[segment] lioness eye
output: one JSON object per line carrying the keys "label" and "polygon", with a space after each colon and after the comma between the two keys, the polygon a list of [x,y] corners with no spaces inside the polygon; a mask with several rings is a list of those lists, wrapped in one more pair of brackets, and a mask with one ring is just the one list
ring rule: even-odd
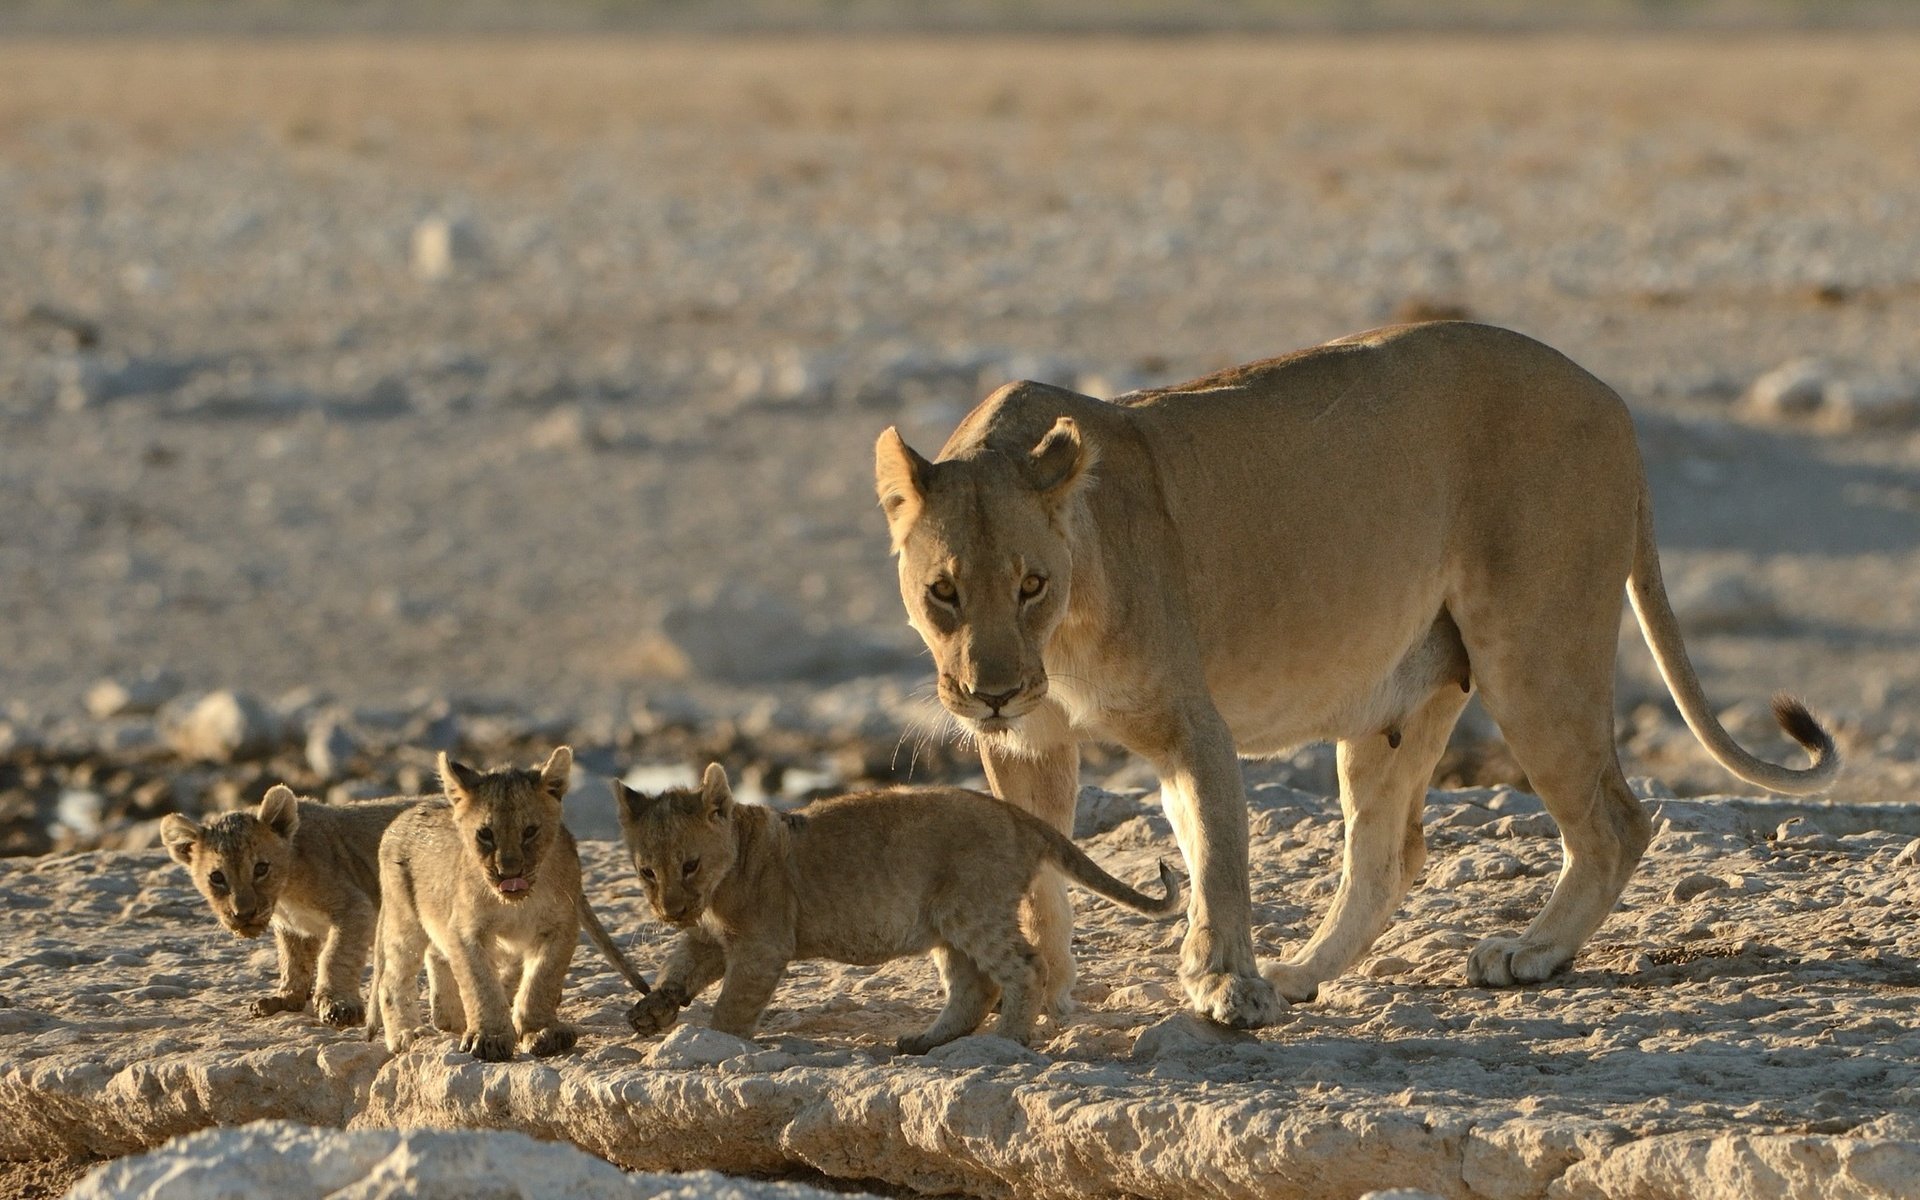
{"label": "lioness eye", "polygon": [[222,871],[214,871],[209,874],[208,879],[209,884],[217,890],[224,891],[227,887],[227,880]]}
{"label": "lioness eye", "polygon": [[938,602],[951,605],[957,601],[957,589],[951,581],[946,579],[938,579],[928,587],[929,595]]}
{"label": "lioness eye", "polygon": [[484,849],[493,847],[494,841],[494,833],[490,827],[481,827],[476,833],[476,839],[479,846]]}
{"label": "lioness eye", "polygon": [[656,877],[655,871],[650,868],[642,867],[639,872],[643,879],[649,882],[655,881]]}
{"label": "lioness eye", "polygon": [[1020,587],[1020,596],[1025,599],[1034,599],[1044,592],[1047,582],[1046,578],[1038,574],[1028,574],[1023,580]]}
{"label": "lioness eye", "polygon": [[699,866],[699,859],[695,858],[686,861],[683,865],[683,877],[690,877],[696,872]]}
{"label": "lioness eye", "polygon": [[253,871],[254,879],[264,878],[269,872],[270,868],[267,862],[262,861],[256,864]]}

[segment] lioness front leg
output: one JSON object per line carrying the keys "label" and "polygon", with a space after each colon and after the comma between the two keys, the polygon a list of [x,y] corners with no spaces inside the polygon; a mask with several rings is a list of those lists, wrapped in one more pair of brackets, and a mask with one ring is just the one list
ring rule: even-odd
{"label": "lioness front leg", "polygon": [[718,941],[701,929],[693,928],[683,933],[674,945],[654,989],[630,1008],[627,1014],[628,1024],[642,1037],[664,1032],[677,1022],[680,1011],[724,973],[727,959],[726,952]]}
{"label": "lioness front leg", "polygon": [[1268,1026],[1280,1020],[1286,1006],[1271,984],[1258,974],[1252,942],[1247,805],[1235,747],[1220,717],[1209,706],[1188,720],[1189,734],[1161,761],[1162,800],[1194,884],[1189,901],[1189,931],[1182,948],[1181,979],[1194,1011],[1219,1023],[1240,1028]]}
{"label": "lioness front leg", "polygon": [[284,1012],[298,1012],[305,1008],[313,991],[320,945],[319,940],[296,933],[277,923],[274,927],[280,974],[275,993],[255,999],[249,1007],[253,1016],[266,1016]]}
{"label": "lioness front leg", "polygon": [[[1028,753],[1014,753],[992,739],[982,739],[981,758],[994,795],[1027,810],[1071,837],[1078,795],[1079,751],[1062,715],[1049,704],[1028,715],[1022,735]],[[1042,870],[1022,907],[1027,931],[1040,956],[1042,1011],[1059,1020],[1073,1010],[1071,991],[1077,976],[1072,952],[1073,910],[1066,880],[1051,867]]]}

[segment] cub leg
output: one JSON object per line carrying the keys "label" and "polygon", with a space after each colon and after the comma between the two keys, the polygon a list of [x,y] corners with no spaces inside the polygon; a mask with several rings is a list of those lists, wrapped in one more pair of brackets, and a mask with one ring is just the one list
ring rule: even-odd
{"label": "cub leg", "polygon": [[435,949],[429,948],[426,958],[431,1017],[434,1027],[443,1031],[457,1034],[464,1032],[464,1012],[462,998],[446,958]]}
{"label": "cub leg", "polygon": [[906,1054],[923,1054],[935,1047],[972,1033],[986,1017],[997,991],[992,979],[967,955],[951,945],[942,944],[933,948],[932,955],[941,977],[946,996],[945,1006],[932,1024],[920,1033],[899,1039],[895,1046],[898,1052]]}
{"label": "cub leg", "polygon": [[558,1013],[566,976],[578,941],[579,932],[577,925],[556,934],[537,945],[523,964],[514,1015],[514,1025],[519,1034],[521,1047],[531,1054],[541,1057],[562,1053],[573,1048],[577,1042],[577,1030],[560,1021]]}
{"label": "cub leg", "polygon": [[677,1022],[679,1011],[724,974],[728,955],[721,944],[703,929],[693,928],[683,932],[672,948],[654,989],[629,1009],[626,1019],[637,1034],[647,1036],[665,1031]]}
{"label": "cub leg", "polygon": [[481,939],[470,934],[455,934],[456,941],[442,948],[462,998],[465,1030],[459,1047],[482,1061],[506,1061],[512,1058],[516,1041],[512,1017],[490,949]]}
{"label": "cub leg", "polygon": [[378,909],[366,898],[356,898],[338,912],[318,955],[319,986],[315,999],[316,1016],[325,1024],[337,1027],[358,1026],[366,1017],[361,993],[362,979],[377,921]]}
{"label": "cub leg", "polygon": [[1025,1045],[1032,1040],[1041,980],[1038,953],[1021,932],[1016,921],[984,913],[969,924],[956,924],[946,932],[954,949],[969,959],[1000,993],[1000,1009],[992,1032]]}
{"label": "cub leg", "polygon": [[[1071,837],[1078,792],[1079,747],[1066,728],[1065,720],[1048,704],[1027,716],[1025,734],[1029,746],[1043,746],[1037,753],[1014,754],[991,740],[981,741],[982,762],[993,794],[1028,811]],[[1071,946],[1074,913],[1065,877],[1049,865],[1039,873],[1025,903],[1025,923],[1040,953],[1045,1011],[1058,1020],[1072,1012],[1071,989],[1077,976]]]}
{"label": "cub leg", "polygon": [[378,928],[380,965],[377,974],[375,1003],[379,1011],[379,1021],[387,1049],[394,1054],[402,1053],[418,1038],[422,1030],[418,991],[418,978],[422,960],[429,945],[428,936],[420,926],[400,916],[397,905],[384,910]]}
{"label": "cub leg", "polygon": [[276,923],[273,928],[278,953],[279,979],[275,993],[253,1000],[249,1010],[253,1016],[266,1016],[284,1012],[296,1012],[305,1009],[314,987],[320,940],[299,934]]}
{"label": "cub leg", "polygon": [[734,944],[728,948],[721,991],[712,1011],[711,1027],[718,1031],[749,1040],[790,962],[790,951],[780,947],[748,942]]}
{"label": "cub leg", "polygon": [[1251,933],[1248,814],[1241,772],[1230,733],[1210,702],[1189,704],[1183,733],[1154,759],[1162,784],[1163,804],[1194,883],[1188,902],[1189,931],[1182,948],[1180,975],[1193,1010],[1219,1023],[1240,1028],[1268,1026],[1280,1020],[1286,1003],[1257,971]]}
{"label": "cub leg", "polygon": [[1339,743],[1340,801],[1345,823],[1345,850],[1340,884],[1322,924],[1301,951],[1284,963],[1270,964],[1262,973],[1289,1002],[1313,1000],[1319,985],[1345,971],[1383,932],[1425,860],[1420,814],[1428,783],[1468,695],[1452,683],[1433,693],[1402,724],[1400,745],[1395,749],[1384,734],[1375,733]]}

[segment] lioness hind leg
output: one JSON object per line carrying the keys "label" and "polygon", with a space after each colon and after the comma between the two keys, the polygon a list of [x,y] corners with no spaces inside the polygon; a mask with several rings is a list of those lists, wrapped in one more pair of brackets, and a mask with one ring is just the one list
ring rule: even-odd
{"label": "lioness hind leg", "polygon": [[1613,678],[1626,554],[1594,549],[1595,560],[1603,564],[1585,578],[1572,577],[1562,593],[1533,597],[1532,617],[1491,601],[1503,589],[1494,588],[1479,612],[1456,612],[1486,707],[1562,833],[1563,867],[1545,907],[1520,937],[1489,937],[1471,952],[1466,970],[1470,983],[1489,987],[1541,981],[1564,968],[1612,909],[1652,835],[1651,819],[1627,786],[1616,755],[1613,734]]}
{"label": "lioness hind leg", "polygon": [[940,945],[932,951],[946,994],[946,1005],[930,1026],[920,1033],[899,1039],[896,1046],[900,1053],[923,1054],[935,1047],[972,1033],[986,1017],[996,992],[992,979],[964,953],[948,945]]}
{"label": "lioness hind leg", "polygon": [[1345,851],[1339,888],[1317,932],[1292,959],[1266,967],[1262,973],[1288,1001],[1311,1001],[1319,985],[1341,973],[1366,951],[1385,928],[1423,864],[1425,855],[1420,813],[1429,780],[1467,697],[1459,687],[1450,683],[1427,698],[1402,724],[1397,748],[1380,732],[1342,742],[1339,747],[1340,798],[1345,822]]}

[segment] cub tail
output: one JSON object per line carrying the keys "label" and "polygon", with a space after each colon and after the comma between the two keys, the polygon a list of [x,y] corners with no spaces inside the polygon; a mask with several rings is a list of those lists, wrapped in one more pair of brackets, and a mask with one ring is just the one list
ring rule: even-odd
{"label": "cub tail", "polygon": [[600,921],[582,893],[577,906],[582,923],[591,940],[617,972],[631,984],[642,997],[650,993],[651,987],[640,972],[629,961]]}
{"label": "cub tail", "polygon": [[1181,912],[1184,899],[1181,875],[1164,859],[1158,862],[1161,896],[1154,897],[1127,885],[1099,866],[1065,834],[1035,818],[1032,824],[1041,831],[1047,851],[1046,858],[1076,883],[1118,904],[1150,916],[1164,917]]}

